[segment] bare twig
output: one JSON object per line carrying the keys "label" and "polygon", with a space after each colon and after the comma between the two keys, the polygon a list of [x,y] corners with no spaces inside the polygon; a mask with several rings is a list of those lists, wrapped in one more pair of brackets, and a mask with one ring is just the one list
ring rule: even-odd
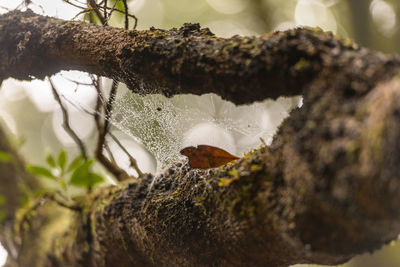
{"label": "bare twig", "polygon": [[[72,6],[76,7],[80,9],[88,9],[84,6],[80,6],[77,4],[70,2],[72,1],[66,0],[64,0],[62,1]],[[84,3],[79,3],[82,4]]]}
{"label": "bare twig", "polygon": [[107,133],[109,129],[109,120],[110,120],[113,107],[113,104],[115,99],[118,86],[118,82],[115,80],[113,80],[111,88],[110,93],[105,109],[105,119],[104,123],[105,133]]}
{"label": "bare twig", "polygon": [[62,195],[56,194],[46,194],[43,196],[44,200],[49,200],[54,202],[58,205],[65,208],[70,209],[68,210],[78,211],[78,212],[82,210],[82,208],[78,205],[76,205],[69,203],[66,201],[59,198]]}
{"label": "bare twig", "polygon": [[[104,105],[105,102],[99,81],[100,81],[99,77],[93,75],[89,75],[92,81],[91,85],[93,85],[97,92],[97,100],[95,108],[94,117],[96,127],[98,131],[98,138],[95,152],[95,156],[104,167],[115,176],[117,180],[122,180],[128,178],[129,176],[126,172],[117,165],[111,150],[107,143],[106,137],[109,132],[110,121],[113,105],[115,98],[118,85],[118,82],[114,80],[111,88],[109,97],[106,104]],[[116,9],[116,5],[119,0],[115,1],[113,6],[111,8],[107,6],[107,0],[102,1],[98,4],[96,0],[87,0],[87,4],[89,8],[78,7],[82,9],[82,10],[77,16],[81,14],[93,11],[104,26],[107,25],[109,19],[114,11],[120,12],[125,14],[125,29],[129,29],[129,16],[135,20],[135,24],[134,28],[136,28],[137,22],[137,18],[128,12],[128,6],[126,0],[123,0],[125,11],[123,12],[120,10]],[[132,166],[137,172],[139,176],[142,174],[137,165],[136,161],[118,141],[117,143],[128,155]],[[64,0],[64,2],[77,6],[69,0]],[[104,155],[104,148],[108,152],[109,158]],[[101,121],[101,115],[104,111],[104,121]],[[99,11],[103,8],[103,14]],[[106,10],[110,10],[109,14]]]}
{"label": "bare twig", "polygon": [[122,0],[123,4],[124,4],[125,12],[125,29],[129,29],[129,18],[128,14],[129,14],[127,2],[126,0]]}
{"label": "bare twig", "polygon": [[44,14],[45,12],[43,6],[39,4],[34,3],[32,0],[24,0],[14,9],[18,10],[24,7],[27,8],[31,5],[33,5],[39,8],[40,8],[41,12]]}
{"label": "bare twig", "polygon": [[100,11],[100,7],[96,2],[95,0],[87,0],[87,3],[89,7],[93,10],[103,26],[106,26],[108,23]]}
{"label": "bare twig", "polygon": [[[115,96],[117,85],[113,81],[113,86],[112,86],[109,99],[107,102],[104,113],[105,113],[105,117],[104,122],[101,122],[101,115],[103,111],[104,105],[103,106],[104,101],[102,92],[100,87],[99,78],[95,78],[95,76],[91,76],[92,82],[97,92],[97,100],[94,114],[94,118],[95,122],[98,132],[98,138],[96,147],[95,152],[96,157],[102,165],[120,181],[129,178],[129,175],[115,163],[115,161],[106,143],[106,136],[108,132],[109,128],[109,119],[111,115],[112,106],[113,100]],[[104,155],[103,150],[105,147],[109,152],[111,160],[110,160]]]}
{"label": "bare twig", "polygon": [[139,177],[143,176],[143,174],[139,168],[137,164],[137,163],[136,159],[132,157],[132,156],[129,152],[121,143],[115,136],[115,135],[110,132],[109,134],[118,146],[125,152],[128,157],[129,158],[131,167],[137,172]]}
{"label": "bare twig", "polygon": [[[110,12],[109,11],[107,21],[111,18],[113,11],[117,9],[115,8],[117,3],[119,0],[116,0],[114,3],[114,4],[111,8]],[[107,6],[103,7],[105,8],[104,12],[107,13],[107,9],[109,9]]]}
{"label": "bare twig", "polygon": [[107,153],[109,156],[113,164],[117,164],[114,156],[108,144],[108,142],[105,142],[104,147],[106,149]]}
{"label": "bare twig", "polygon": [[71,137],[75,142],[79,148],[83,157],[87,160],[88,156],[86,148],[83,142],[71,127],[69,121],[69,116],[68,112],[63,104],[61,99],[53,82],[51,78],[48,78],[49,82],[51,86],[53,94],[55,99],[58,103],[61,109],[63,116],[63,126],[65,130]]}
{"label": "bare twig", "polygon": [[107,20],[108,22],[108,18],[107,9],[108,1],[106,0],[104,0],[103,11],[103,15],[106,21]]}

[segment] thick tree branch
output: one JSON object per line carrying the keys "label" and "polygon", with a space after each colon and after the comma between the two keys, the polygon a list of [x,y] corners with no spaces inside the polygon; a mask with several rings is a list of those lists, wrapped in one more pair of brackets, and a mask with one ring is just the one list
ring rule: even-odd
{"label": "thick tree branch", "polygon": [[[195,170],[180,164],[171,167],[156,178],[153,186],[151,176],[130,183],[111,192],[105,189],[84,201],[90,204],[93,238],[91,255],[86,255],[94,266],[163,266],[166,262],[170,266],[284,266],[297,263],[339,264],[360,253],[377,249],[391,240],[396,239],[400,229],[399,211],[400,205],[400,183],[397,163],[400,159],[399,113],[400,109],[400,82],[394,81],[376,87],[365,96],[358,99],[346,95],[345,91],[339,92],[330,84],[313,84],[309,89],[311,94],[305,96],[306,103],[303,109],[295,111],[282,127],[272,146],[256,150],[234,163],[219,169]],[[67,266],[76,264],[82,244],[71,245],[72,240],[66,240],[56,254],[65,256],[53,260],[63,263]]]}
{"label": "thick tree branch", "polygon": [[[161,86],[163,94],[215,92],[239,104],[281,95],[303,94],[304,106],[299,110],[295,110],[283,124],[270,147],[264,147],[250,153],[234,163],[217,169],[195,170],[178,163],[155,178],[148,176],[117,187],[103,188],[81,200],[82,212],[65,228],[64,239],[54,238],[53,246],[46,250],[47,257],[34,257],[45,265],[60,266],[245,266],[286,266],[296,263],[338,264],[362,252],[374,250],[395,239],[400,231],[400,181],[399,177],[400,145],[400,106],[399,59],[371,52],[346,41],[341,41],[326,33],[305,29],[298,29],[255,38],[237,37],[229,39],[218,38],[194,25],[186,25],[178,30],[127,31],[108,27],[97,27],[75,22],[68,22],[27,13],[13,12],[0,17],[0,57],[6,59],[0,65],[0,76],[27,79],[31,76],[43,77],[61,69],[81,69],[126,82],[131,89],[144,93]],[[30,240],[26,234],[20,240]]]}
{"label": "thick tree branch", "polygon": [[200,94],[213,92],[238,104],[260,100],[270,97],[275,98],[282,95],[299,95],[304,86],[323,70],[333,72],[351,63],[350,59],[365,54],[366,50],[360,50],[349,41],[343,42],[337,40],[330,34],[304,29],[299,29],[288,32],[279,32],[259,37],[235,37],[228,39],[215,37],[208,29],[200,29],[198,25],[188,24],[179,29],[165,30],[151,29],[147,31],[130,31],[117,28],[96,26],[80,22],[66,21],[37,15],[30,11],[24,12],[15,11],[0,16],[0,56],[3,60],[0,64],[0,78],[14,77],[19,79],[42,78],[64,69],[77,69],[109,77],[126,83],[131,90],[142,93],[152,93],[161,92],[167,95],[182,93]]}

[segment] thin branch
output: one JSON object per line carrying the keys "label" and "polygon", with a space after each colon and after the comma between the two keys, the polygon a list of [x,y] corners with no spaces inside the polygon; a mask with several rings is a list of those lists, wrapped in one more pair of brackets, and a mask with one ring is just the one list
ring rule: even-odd
{"label": "thin branch", "polygon": [[111,115],[113,107],[113,104],[115,99],[118,86],[119,83],[115,80],[113,80],[111,88],[110,93],[105,109],[105,118],[104,125],[105,133],[106,135],[109,129],[109,122]]}
{"label": "thin branch", "polygon": [[100,87],[99,78],[91,75],[92,82],[97,92],[97,100],[94,114],[94,118],[95,122],[98,132],[98,138],[96,147],[95,152],[95,156],[99,161],[109,172],[113,174],[118,181],[124,180],[130,177],[128,173],[124,170],[119,167],[110,155],[111,161],[104,155],[103,150],[105,146],[107,150],[106,140],[106,136],[108,131],[109,126],[109,122],[107,117],[110,117],[111,113],[113,100],[110,99],[115,98],[116,86],[114,82],[111,90],[109,99],[106,105],[105,115],[105,119],[103,123],[101,121],[101,115],[104,107],[103,104],[104,103],[103,94]]}
{"label": "thin branch", "polygon": [[108,17],[107,10],[108,1],[106,0],[104,2],[103,11],[103,15],[106,21],[108,21]]}
{"label": "thin branch", "polygon": [[[111,8],[111,10],[110,11],[108,14],[107,23],[108,21],[111,17],[114,10],[116,10],[116,7],[115,9],[117,2],[120,0],[116,0]],[[107,13],[107,9],[110,9],[110,8],[108,8],[106,5],[104,11],[106,13]]]}
{"label": "thin branch", "polygon": [[110,132],[109,133],[109,134],[115,142],[125,153],[128,157],[129,158],[131,167],[133,167],[136,172],[137,172],[139,177],[143,176],[143,172],[139,169],[136,159],[133,157],[132,156],[129,152],[121,143],[115,136],[115,135]]}
{"label": "thin branch", "polygon": [[95,0],[87,0],[87,3],[89,7],[93,10],[103,26],[109,25],[106,23],[108,23],[103,16],[100,11],[99,7],[96,2]]}
{"label": "thin branch", "polygon": [[124,4],[125,12],[124,11],[125,15],[125,29],[128,30],[129,28],[129,18],[128,14],[129,14],[127,2],[126,0],[122,0],[123,4]]}
{"label": "thin branch", "polygon": [[70,5],[80,9],[87,9],[83,6],[80,6],[76,4],[71,2],[68,0],[64,0],[62,1]]}
{"label": "thin branch", "polygon": [[138,19],[135,15],[131,14],[128,13],[128,14],[123,11],[122,11],[117,8],[113,10],[119,13],[123,13],[127,16],[133,19],[134,19],[134,25],[133,29],[136,29],[137,27]]}
{"label": "thin branch", "polygon": [[[100,120],[101,109],[102,105],[102,94],[98,87],[96,87],[98,94],[95,111],[93,112],[92,112],[81,106],[78,106],[67,98],[63,98],[67,101],[72,105],[95,118],[95,123],[98,130],[100,133],[102,130],[102,124]],[[126,149],[115,136],[109,130],[108,133],[122,150],[128,155],[130,162],[131,166],[135,169],[139,176],[142,176],[143,174],[140,170],[135,159],[134,158]],[[113,164],[116,164],[116,161],[107,142],[104,142],[104,147],[106,150]],[[108,170],[111,172],[113,171]]]}
{"label": "thin branch", "polygon": [[106,151],[110,158],[113,164],[117,164],[114,156],[108,144],[108,142],[105,142],[104,147],[106,150]]}
{"label": "thin branch", "polygon": [[58,103],[61,109],[63,116],[63,126],[65,130],[75,142],[79,148],[83,157],[86,159],[88,158],[87,150],[83,142],[71,127],[69,121],[69,116],[68,112],[63,104],[61,99],[53,82],[51,78],[49,78],[49,83],[50,83],[54,98]]}

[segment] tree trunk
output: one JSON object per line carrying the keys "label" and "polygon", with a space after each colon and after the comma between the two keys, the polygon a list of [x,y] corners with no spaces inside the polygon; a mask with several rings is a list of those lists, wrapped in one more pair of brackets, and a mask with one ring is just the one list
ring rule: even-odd
{"label": "tree trunk", "polygon": [[183,93],[199,94],[213,92],[238,104],[286,95],[303,94],[304,107],[293,111],[280,128],[271,146],[262,147],[247,154],[242,158],[221,168],[204,170],[192,169],[185,163],[177,163],[155,177],[150,175],[113,186],[101,188],[77,201],[81,211],[70,211],[48,202],[40,206],[22,221],[17,218],[18,232],[13,232],[18,253],[9,263],[24,266],[101,266],[287,266],[298,263],[340,264],[358,254],[376,249],[396,238],[400,231],[400,182],[399,178],[400,144],[400,102],[399,59],[373,52],[315,29],[297,29],[256,37],[219,38],[197,25],[187,24],[179,29],[166,30],[131,31],[72,22],[14,11],[0,17],[0,78],[14,77],[19,79],[42,78],[63,69],[77,69],[113,78],[126,83],[131,90],[144,94],[158,92],[168,95]]}

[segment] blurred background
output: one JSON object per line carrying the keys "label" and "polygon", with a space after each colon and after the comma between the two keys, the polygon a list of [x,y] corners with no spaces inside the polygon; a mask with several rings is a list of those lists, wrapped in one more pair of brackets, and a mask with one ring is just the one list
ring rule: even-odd
{"label": "blurred background", "polygon": [[[112,121],[113,126],[112,131],[139,162],[139,166],[143,171],[155,173],[168,163],[182,159],[177,152],[184,146],[202,143],[205,136],[214,136],[211,145],[219,146],[234,154],[240,155],[258,146],[260,136],[269,143],[280,122],[288,115],[290,110],[301,106],[301,98],[269,100],[249,106],[236,107],[214,95],[179,97],[170,100],[159,96],[150,96],[142,98],[130,93],[121,84]],[[275,30],[283,30],[304,25],[321,28],[340,36],[351,39],[361,45],[386,53],[400,53],[400,27],[399,23],[400,1],[390,0],[191,0],[128,0],[129,12],[138,18],[137,29],[180,27],[185,22],[199,23],[219,36],[228,37],[235,35],[260,35]],[[35,164],[44,164],[46,154],[56,154],[62,149],[66,149],[71,158],[79,153],[72,139],[67,135],[62,127],[62,115],[58,105],[53,98],[48,81],[21,82],[10,79],[3,83],[0,93],[0,116],[3,127],[7,128],[13,141],[27,162]],[[87,111],[92,111],[96,100],[96,91],[91,86],[74,83],[90,83],[89,75],[78,72],[63,72],[52,77],[71,116],[72,127],[91,149],[95,144],[96,130],[92,116]],[[400,267],[400,245],[393,241],[381,250],[370,255],[359,256],[343,266],[350,267]],[[33,0],[28,7],[36,12],[65,19],[83,19],[84,15],[76,16],[81,10],[60,0]],[[0,0],[0,14],[17,7],[23,10],[27,7],[19,1]],[[111,149],[123,167],[129,168],[128,158],[109,140]],[[111,25],[123,27],[124,23],[123,16],[116,14],[110,20]],[[3,263],[7,253],[0,247],[0,267]],[[103,86],[106,93],[112,81],[103,78]],[[74,4],[85,7],[85,0],[69,0]],[[162,113],[154,112],[156,106],[158,111],[162,109]],[[108,176],[109,183],[114,181]],[[253,114],[260,114],[256,119]],[[134,21],[130,21],[131,28]]]}

